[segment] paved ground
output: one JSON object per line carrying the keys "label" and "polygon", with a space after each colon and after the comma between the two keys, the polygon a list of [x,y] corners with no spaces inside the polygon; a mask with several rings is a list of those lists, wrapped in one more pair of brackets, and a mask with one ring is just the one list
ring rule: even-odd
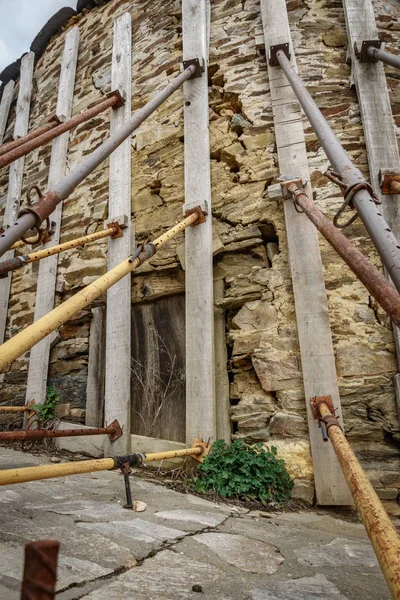
{"label": "paved ground", "polygon": [[[327,512],[306,511],[286,513],[262,513],[209,502],[189,494],[181,494],[142,479],[132,479],[134,498],[146,502],[148,507],[145,512],[137,513],[123,509],[123,478],[116,471],[0,487],[0,598],[18,600],[23,566],[23,549],[26,542],[41,539],[57,539],[61,541],[58,575],[58,599],[117,600],[194,600],[202,598],[220,600],[389,600],[389,593],[362,525],[345,521]],[[0,469],[47,463],[49,459],[0,448]],[[202,586],[198,592],[192,590],[193,586]]]}

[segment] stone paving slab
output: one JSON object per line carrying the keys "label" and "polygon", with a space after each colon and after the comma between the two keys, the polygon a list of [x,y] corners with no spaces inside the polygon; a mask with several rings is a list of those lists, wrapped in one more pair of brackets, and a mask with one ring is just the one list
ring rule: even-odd
{"label": "stone paving slab", "polygon": [[252,598],[255,600],[344,600],[351,600],[351,598],[341,594],[339,590],[322,574],[318,574],[313,577],[307,577],[299,579],[294,579],[290,581],[280,582],[267,588],[259,588],[252,591]]}
{"label": "stone paving slab", "polygon": [[[145,501],[148,509],[141,514],[123,509],[124,495],[123,479],[118,473],[108,471],[2,487],[0,491],[0,599],[19,600],[24,546],[29,541],[43,539],[59,539],[61,543],[57,600],[134,600],[201,600],[284,600],[390,600],[390,595],[361,524],[347,521],[325,511],[274,512],[250,511],[241,507],[218,504],[190,494],[182,494],[141,478],[132,477],[133,499]],[[45,465],[49,457],[37,457],[2,448],[0,464],[18,467],[28,463]],[[192,590],[194,584],[201,585],[203,595]]]}

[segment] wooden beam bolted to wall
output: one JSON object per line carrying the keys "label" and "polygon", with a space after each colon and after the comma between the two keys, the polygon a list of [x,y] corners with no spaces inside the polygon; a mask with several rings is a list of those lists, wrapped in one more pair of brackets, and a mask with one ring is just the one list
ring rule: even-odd
{"label": "wooden beam bolted to wall", "polygon": [[[106,334],[106,364],[104,417],[106,424],[117,418],[123,429],[123,436],[113,444],[105,443],[105,453],[111,455],[130,452],[131,376],[131,280],[130,273],[107,291]],[[109,220],[121,215],[128,215],[123,237],[109,240],[108,251],[108,269],[110,270],[131,254],[133,233],[131,221],[131,164],[130,145],[131,135],[110,155],[109,180]],[[114,22],[114,35],[112,59],[112,90],[118,90],[125,100],[125,104],[121,107],[113,110],[111,115],[110,130],[111,135],[131,118],[131,42],[132,38],[131,25],[131,13],[125,13]]]}
{"label": "wooden beam bolted to wall", "polygon": [[[314,420],[308,398],[331,394],[336,407],[340,410],[340,401],[324,280],[317,231],[306,216],[296,211],[293,202],[287,201],[284,205],[284,210],[294,294],[307,412],[317,500],[319,505],[351,505],[353,501],[333,448],[324,442],[317,424]],[[280,172],[285,175],[299,177],[308,182],[305,188],[309,196],[312,197],[301,111],[293,91],[279,66],[272,66],[269,62],[268,70]],[[285,0],[261,0],[261,10],[267,58],[272,45],[289,44],[292,64],[295,64]]]}
{"label": "wooden beam bolted to wall", "polygon": [[[28,132],[32,86],[33,72],[35,56],[33,52],[30,52],[21,59],[21,66],[14,132],[14,139],[23,136]],[[19,211],[23,180],[25,157],[22,157],[10,165],[8,191],[3,223],[4,230],[11,225],[15,220]],[[7,277],[0,281],[0,344],[4,341],[8,309],[8,304],[11,286],[12,275],[10,272]],[[4,253],[4,261],[14,257],[14,250]]]}
{"label": "wooden beam bolted to wall", "polygon": [[185,234],[186,325],[186,437],[187,441],[196,437],[214,441],[216,437],[216,419],[214,345],[213,267],[209,134],[208,84],[207,70],[209,37],[209,0],[183,0],[182,5],[183,35],[183,61],[197,60],[201,71],[183,85],[184,106],[185,212],[198,204],[207,213],[206,222],[194,228],[189,228]]}
{"label": "wooden beam bolted to wall", "polygon": [[[66,34],[63,55],[62,55],[56,114],[70,119],[72,113],[76,68],[79,44],[79,28],[75,27]],[[46,399],[48,368],[49,364],[51,345],[51,336],[48,336],[32,348],[30,356],[26,396],[26,403],[34,399],[36,403],[44,403]],[[58,254],[40,260],[37,284],[34,320],[38,320],[53,309],[54,305],[57,275]],[[69,137],[69,133],[67,132],[52,141],[51,157],[48,181],[49,188],[65,175],[66,171]],[[58,244],[60,239],[62,211],[62,204],[60,203],[52,214],[52,218],[54,231],[51,239],[43,248],[47,248]]]}

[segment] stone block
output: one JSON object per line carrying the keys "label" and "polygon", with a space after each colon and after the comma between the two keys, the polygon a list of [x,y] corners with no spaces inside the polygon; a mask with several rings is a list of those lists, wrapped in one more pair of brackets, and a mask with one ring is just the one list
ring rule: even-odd
{"label": "stone block", "polygon": [[305,480],[299,479],[294,479],[294,486],[291,492],[291,496],[293,500],[297,500],[307,505],[311,506],[315,504],[315,487],[313,482]]}
{"label": "stone block", "polygon": [[378,496],[381,500],[396,500],[399,494],[399,490],[396,488],[379,488],[375,490]]}
{"label": "stone block", "polygon": [[68,402],[64,404],[57,404],[55,408],[55,413],[57,417],[57,418],[62,419],[67,417],[70,416],[71,410],[71,406]]}

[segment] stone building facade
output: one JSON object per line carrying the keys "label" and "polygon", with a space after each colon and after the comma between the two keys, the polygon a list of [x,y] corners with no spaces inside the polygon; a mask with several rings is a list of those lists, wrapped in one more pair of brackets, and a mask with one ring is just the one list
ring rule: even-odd
{"label": "stone building facade", "polygon": [[[311,497],[313,477],[294,303],[282,205],[269,199],[267,187],[276,181],[278,170],[265,52],[257,41],[262,26],[258,0],[212,0],[210,36],[209,99],[214,245],[214,278],[222,292],[215,302],[226,318],[226,377],[228,382],[233,436],[276,446],[291,472]],[[400,429],[392,378],[398,371],[391,323],[359,281],[322,238],[320,244],[345,427],[349,441],[383,497],[395,500],[400,487],[399,462]],[[73,109],[75,115],[101,99],[110,89],[113,20],[127,11],[132,14],[132,112],[141,106],[179,72],[182,52],[180,0],[114,0],[89,7],[72,17],[47,45],[35,67],[30,130],[55,109],[60,60],[66,31],[78,24],[81,34]],[[356,92],[350,84],[350,68],[346,62],[346,32],[342,2],[323,0],[288,0],[289,19],[300,74],[343,145],[357,166],[368,176],[367,158]],[[182,91],[178,91],[132,136],[132,217],[138,242],[156,237],[181,216],[184,197],[183,132]],[[61,338],[52,349],[49,382],[72,408],[85,410],[91,308],[87,308],[59,329]],[[132,277],[132,306],[141,307],[177,301],[184,293],[183,236],[167,245]],[[108,165],[104,162],[64,201],[61,242],[101,229],[107,216]],[[106,271],[107,240],[59,255],[57,305]],[[9,307],[6,340],[33,321],[38,263],[14,272]],[[322,175],[328,162],[307,120],[303,121],[316,204],[331,218],[343,201],[338,189]],[[109,115],[105,113],[71,131],[67,167],[72,167],[108,137]],[[400,48],[400,13],[398,0],[375,0],[374,5],[381,38],[393,48]],[[0,376],[3,403],[24,402],[28,359],[25,354]],[[24,189],[35,183],[46,189],[51,146],[45,146],[26,156]],[[354,243],[378,266],[380,261],[362,223],[358,221],[346,231]],[[387,78],[394,118],[400,127],[400,90],[398,74],[388,67]],[[0,171],[0,198],[7,192],[8,169]],[[14,115],[12,109],[6,133],[12,134]],[[105,306],[105,298],[98,299],[94,306]]]}

